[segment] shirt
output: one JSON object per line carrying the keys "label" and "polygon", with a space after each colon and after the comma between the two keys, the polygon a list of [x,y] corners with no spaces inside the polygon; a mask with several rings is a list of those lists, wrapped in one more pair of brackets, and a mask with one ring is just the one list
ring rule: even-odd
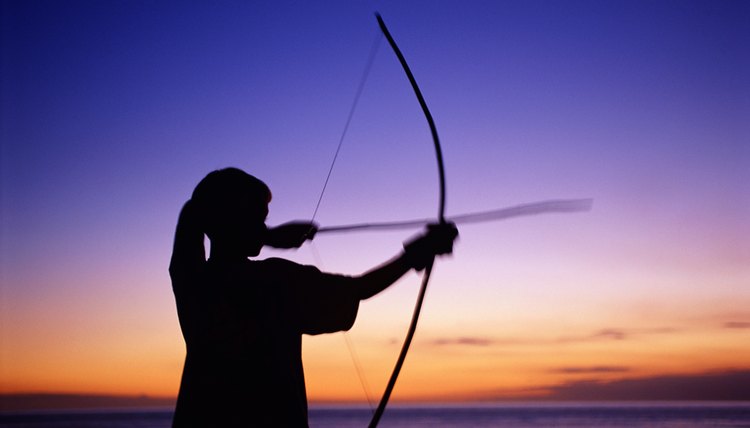
{"label": "shirt", "polygon": [[302,334],[317,334],[348,330],[353,324],[357,314],[359,301],[354,292],[353,278],[345,276],[323,273],[316,268],[277,258],[258,261],[245,260],[234,262],[207,261],[199,269],[180,271],[179,267],[170,270],[182,332],[186,342],[187,353],[173,423],[174,427],[195,426],[307,426],[307,402],[301,353]]}

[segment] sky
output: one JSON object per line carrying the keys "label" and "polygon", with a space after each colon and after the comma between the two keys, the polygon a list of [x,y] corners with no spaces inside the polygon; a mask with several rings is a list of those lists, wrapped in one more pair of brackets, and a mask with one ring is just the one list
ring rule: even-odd
{"label": "sky", "polygon": [[[214,169],[235,165],[264,180],[273,191],[268,224],[311,218],[373,44],[380,36],[373,12],[380,11],[414,72],[438,126],[445,160],[448,216],[556,198],[594,198],[588,213],[544,215],[462,226],[454,254],[436,263],[415,339],[392,397],[396,401],[479,401],[526,398],[617,396],[617,389],[639,384],[635,398],[680,397],[681,390],[706,391],[705,382],[745,382],[750,371],[750,145],[750,3],[741,1],[445,1],[275,2],[13,1],[2,1],[0,212],[0,393],[68,393],[173,397],[177,392],[185,352],[167,270],[177,213],[201,178]],[[315,221],[323,226],[436,217],[439,179],[429,130],[396,56],[382,39]],[[412,272],[383,294],[364,302],[351,332],[304,338],[303,356],[310,401],[362,402],[380,397],[404,337],[420,281]],[[359,274],[397,254],[414,231],[322,235],[296,251],[264,251],[260,257],[282,257],[333,272]]]}

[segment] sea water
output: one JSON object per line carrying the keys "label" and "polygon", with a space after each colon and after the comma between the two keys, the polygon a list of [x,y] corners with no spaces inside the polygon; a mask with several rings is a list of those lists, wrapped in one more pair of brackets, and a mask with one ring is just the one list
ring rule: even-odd
{"label": "sea water", "polygon": [[[551,403],[460,405],[426,405],[414,406],[396,405],[388,407],[379,426],[384,427],[451,427],[456,428],[479,427],[536,428],[540,427],[583,428],[595,427],[602,428],[636,427],[655,428],[740,427],[750,428],[750,402],[732,403],[691,403]],[[22,428],[170,428],[172,413],[171,409],[141,409],[139,410],[53,411],[0,414],[0,426]],[[332,427],[343,428],[366,427],[372,414],[371,408],[351,406],[312,406],[309,413],[309,423],[312,428]]]}

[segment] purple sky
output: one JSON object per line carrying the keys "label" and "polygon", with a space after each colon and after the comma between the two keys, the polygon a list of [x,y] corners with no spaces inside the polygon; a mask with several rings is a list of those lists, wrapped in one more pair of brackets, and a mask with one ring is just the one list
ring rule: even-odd
{"label": "purple sky", "polygon": [[[581,333],[613,327],[700,329],[750,321],[750,191],[750,4],[742,1],[653,1],[285,2],[158,3],[141,1],[6,1],[2,3],[1,127],[2,287],[0,298],[1,360],[23,361],[27,354],[56,347],[36,331],[54,331],[78,344],[64,352],[72,361],[96,348],[108,331],[117,331],[132,346],[170,337],[169,361],[177,360],[164,388],[144,386],[144,391],[165,391],[179,374],[180,338],[166,270],[177,213],[197,182],[212,169],[237,165],[267,182],[274,192],[269,224],[311,217],[371,45],[378,32],[373,11],[382,13],[421,86],[443,139],[447,179],[447,214],[457,214],[552,198],[594,197],[594,210],[587,214],[541,217],[465,227],[454,258],[437,266],[423,334],[438,341],[440,333],[473,336],[555,334],[564,327]],[[399,64],[386,43],[382,43],[316,220],[323,225],[430,217],[437,212],[437,174],[428,128]],[[358,273],[396,253],[410,232],[322,237],[314,244],[327,270]],[[401,337],[417,288],[411,285],[397,288],[362,312],[361,339]],[[316,261],[312,250],[282,255],[307,264]],[[727,368],[731,363],[701,361],[700,368]],[[2,388],[18,389],[11,379]],[[740,354],[750,353],[745,339]]]}

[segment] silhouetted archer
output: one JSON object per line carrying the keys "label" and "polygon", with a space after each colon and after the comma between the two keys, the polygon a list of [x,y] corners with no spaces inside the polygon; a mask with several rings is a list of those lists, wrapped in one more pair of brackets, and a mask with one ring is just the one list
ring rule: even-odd
{"label": "silhouetted archer", "polygon": [[[307,426],[307,404],[301,352],[302,334],[321,334],[350,329],[356,318],[360,301],[378,294],[411,269],[423,270],[437,255],[450,253],[458,231],[452,223],[430,226],[425,233],[404,245],[404,251],[385,263],[359,276],[348,276],[324,273],[312,266],[306,266],[278,258],[251,260],[247,258],[258,256],[262,247],[297,248],[316,235],[317,226],[310,222],[295,222],[268,229],[265,224],[272,192],[262,181],[236,168],[227,168],[209,173],[197,186],[179,215],[170,270],[180,324],[186,344],[187,353],[173,423],[175,427],[279,426]],[[210,239],[210,258],[205,260],[204,235]]]}

